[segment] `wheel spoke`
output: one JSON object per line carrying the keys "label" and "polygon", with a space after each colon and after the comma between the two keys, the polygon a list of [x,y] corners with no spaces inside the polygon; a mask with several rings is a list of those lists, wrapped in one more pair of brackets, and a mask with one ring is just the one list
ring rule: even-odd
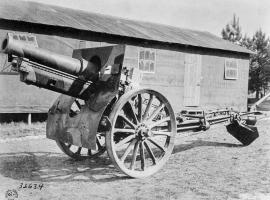
{"label": "wheel spoke", "polygon": [[131,140],[136,136],[133,135],[129,135],[131,136],[128,136],[122,140],[120,142],[116,143],[116,148],[118,148],[123,145],[130,141]]}
{"label": "wheel spoke", "polygon": [[139,147],[140,141],[137,141],[134,148],[133,152],[132,159],[130,166],[130,169],[133,170],[134,170],[135,166],[136,159]]}
{"label": "wheel spoke", "polygon": [[88,149],[88,154],[87,152],[88,156],[92,156],[92,150],[90,149]]}
{"label": "wheel spoke", "polygon": [[162,102],[152,114],[147,121],[152,121],[157,115],[164,107],[165,106]]}
{"label": "wheel spoke", "polygon": [[149,146],[145,140],[144,144],[152,160],[153,164],[156,164],[156,159],[150,147]]}
{"label": "wheel spoke", "polygon": [[127,124],[133,128],[137,127],[136,126],[133,122],[131,122],[128,118],[121,114],[118,116],[121,117]]}
{"label": "wheel spoke", "polygon": [[96,137],[96,141],[98,148],[98,150],[102,149],[102,146],[98,138],[98,136]]}
{"label": "wheel spoke", "polygon": [[164,152],[165,152],[165,149],[153,140],[149,138],[148,137],[148,141],[149,141],[160,149]]}
{"label": "wheel spoke", "polygon": [[151,131],[155,137],[156,136],[161,135],[162,136],[166,136],[170,137],[172,132],[162,131]]}
{"label": "wheel spoke", "polygon": [[150,129],[151,129],[165,122],[170,121],[170,117],[166,117],[164,118],[149,125]]}
{"label": "wheel spoke", "polygon": [[115,128],[114,131],[114,133],[126,133],[135,134],[135,130],[133,129],[123,129]]}
{"label": "wheel spoke", "polygon": [[76,98],[75,102],[78,108],[81,109],[81,105],[77,99]]}
{"label": "wheel spoke", "polygon": [[90,158],[97,157],[103,153],[105,152],[106,148],[103,140],[104,136],[100,135],[100,133],[97,133],[97,136],[95,141],[96,143],[96,148],[95,150],[82,147],[67,143],[64,143],[60,141],[57,141],[57,143],[63,152],[69,156],[70,157],[77,160],[82,160],[86,158]]}
{"label": "wheel spoke", "polygon": [[141,142],[140,145],[140,151],[141,165],[141,169],[144,170],[145,168],[145,158],[144,147],[143,143],[145,142]]}
{"label": "wheel spoke", "polygon": [[[177,126],[173,109],[165,96],[154,90],[150,89],[141,89],[131,91],[125,94],[121,95],[113,101],[111,113],[108,115],[111,122],[111,126],[110,130],[104,132],[106,147],[108,155],[114,164],[120,171],[129,176],[136,178],[144,178],[157,172],[166,162],[169,158],[170,154],[172,153]],[[104,148],[103,139],[99,139],[100,143]],[[94,156],[96,151],[92,150]]]}
{"label": "wheel spoke", "polygon": [[153,98],[153,94],[150,94],[150,97],[146,108],[142,118],[143,121],[146,119],[150,108],[152,104]]}
{"label": "wheel spoke", "polygon": [[130,153],[131,150],[133,145],[136,143],[136,139],[133,139],[132,142],[130,142],[123,155],[120,160],[123,162],[124,162],[124,161],[129,153]]}
{"label": "wheel spoke", "polygon": [[78,150],[74,153],[80,155],[82,147],[78,147]]}
{"label": "wheel spoke", "polygon": [[141,122],[142,120],[142,98],[141,94],[138,94],[138,121]]}
{"label": "wheel spoke", "polygon": [[126,103],[126,105],[128,108],[128,113],[131,114],[133,119],[135,120],[136,124],[138,124],[138,119],[136,115],[135,109],[134,108],[129,101]]}

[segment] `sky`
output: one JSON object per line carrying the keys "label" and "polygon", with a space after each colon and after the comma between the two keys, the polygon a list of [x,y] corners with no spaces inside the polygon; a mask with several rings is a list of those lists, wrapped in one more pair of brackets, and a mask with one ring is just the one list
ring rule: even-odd
{"label": "sky", "polygon": [[[232,20],[234,12],[239,19],[239,20],[243,35],[252,36],[255,32],[261,28],[264,33],[266,33],[267,37],[270,37],[270,0],[31,0],[37,2],[65,7],[99,13],[131,19],[153,22],[185,28],[210,32],[218,36],[221,36],[221,31],[224,26]],[[29,0],[21,0],[25,2]]]}

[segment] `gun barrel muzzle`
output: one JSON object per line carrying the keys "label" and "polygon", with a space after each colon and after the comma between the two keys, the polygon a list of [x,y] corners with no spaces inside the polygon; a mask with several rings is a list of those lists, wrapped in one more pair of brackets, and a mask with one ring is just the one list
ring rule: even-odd
{"label": "gun barrel muzzle", "polygon": [[19,40],[15,40],[12,36],[8,34],[4,41],[2,42],[1,49],[2,52],[8,54],[14,55],[14,56],[26,58],[32,61],[55,69],[61,71],[74,75],[78,75],[82,74],[91,63],[87,62],[67,56],[55,53],[52,53],[51,51],[36,47]]}

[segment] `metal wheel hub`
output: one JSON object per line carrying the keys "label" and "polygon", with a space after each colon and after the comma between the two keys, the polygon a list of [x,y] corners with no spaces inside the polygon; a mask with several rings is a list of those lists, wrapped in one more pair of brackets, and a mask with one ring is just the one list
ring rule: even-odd
{"label": "metal wheel hub", "polygon": [[146,138],[151,137],[151,132],[147,125],[143,123],[142,123],[138,125],[135,130],[135,134],[139,139],[144,140]]}

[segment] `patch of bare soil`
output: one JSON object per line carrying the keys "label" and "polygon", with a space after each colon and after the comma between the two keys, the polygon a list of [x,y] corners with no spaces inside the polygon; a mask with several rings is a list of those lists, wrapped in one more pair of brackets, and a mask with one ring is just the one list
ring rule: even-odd
{"label": "patch of bare soil", "polygon": [[[54,141],[47,139],[32,139],[19,141],[9,141],[0,144],[0,199],[5,199],[5,192],[9,189],[15,189],[18,193],[18,199],[49,199],[62,199],[66,200],[83,199],[137,199],[142,200],[155,199],[170,200],[177,199],[192,200],[209,199],[222,200],[226,199],[231,200],[239,199],[244,200],[270,200],[270,119],[258,122],[260,137],[249,146],[242,146],[237,140],[227,133],[224,126],[218,125],[205,132],[189,133],[178,134],[173,154],[167,164],[157,174],[145,179],[131,179],[118,172],[111,163],[106,153],[98,159],[76,162],[70,159],[60,151]],[[20,184],[43,184],[42,189],[20,188]]]}

